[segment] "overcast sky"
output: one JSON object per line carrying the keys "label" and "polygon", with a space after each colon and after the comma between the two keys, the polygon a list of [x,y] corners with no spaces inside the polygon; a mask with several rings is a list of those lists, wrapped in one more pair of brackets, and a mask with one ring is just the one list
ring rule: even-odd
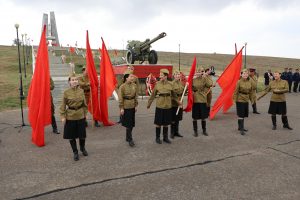
{"label": "overcast sky", "polygon": [[33,39],[33,44],[38,44],[40,38],[43,13],[55,12],[56,20],[60,43],[65,45],[69,44],[74,46],[77,40],[79,47],[85,47],[86,30],[89,30],[91,47],[98,49],[101,45],[102,36],[108,47],[114,49],[123,49],[126,45],[128,40],[136,39],[141,40],[150,39],[165,31],[168,35],[152,45],[154,50],[177,52],[180,44],[181,52],[210,53],[215,53],[233,54],[235,41],[239,49],[247,41],[247,55],[255,55],[300,58],[300,0],[294,0],[177,0],[79,0],[46,0],[0,0],[0,19],[1,30],[0,45],[11,45],[14,38],[16,38],[15,23],[20,23],[19,33],[27,33],[29,37]]}

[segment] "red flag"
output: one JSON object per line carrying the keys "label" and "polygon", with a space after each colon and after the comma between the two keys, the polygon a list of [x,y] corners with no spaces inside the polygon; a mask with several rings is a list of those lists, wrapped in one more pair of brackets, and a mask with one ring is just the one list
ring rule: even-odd
{"label": "red flag", "polygon": [[69,49],[70,53],[74,53],[75,52],[75,48],[71,46]]}
{"label": "red flag", "polygon": [[31,81],[27,99],[27,103],[29,111],[28,112],[29,121],[32,128],[32,142],[40,147],[45,145],[44,136],[44,126],[51,124],[51,107],[50,84],[50,74],[49,67],[48,50],[46,38],[46,26],[44,25],[37,54],[36,63],[34,73]]}
{"label": "red flag", "polygon": [[146,80],[146,93],[147,95],[151,95],[153,90],[155,86],[157,81],[155,77],[151,72],[147,77]]}
{"label": "red flag", "polygon": [[95,66],[92,52],[90,46],[89,41],[89,37],[88,32],[87,30],[86,41],[86,62],[87,72],[90,82],[91,92],[90,90],[91,94],[90,102],[86,102],[88,105],[88,109],[93,116],[94,121],[95,120],[100,121],[101,117],[100,115],[99,98],[99,85],[98,78]]}
{"label": "red flag", "polygon": [[196,57],[194,57],[194,60],[190,70],[189,77],[188,76],[188,81],[187,81],[189,85],[188,86],[188,98],[187,103],[188,101],[186,108],[183,110],[186,112],[190,112],[192,110],[193,102],[193,93],[192,89],[193,79],[195,73],[196,67]]}
{"label": "red flag", "polygon": [[238,79],[239,81],[242,64],[242,51],[244,47],[239,51],[239,52],[233,59],[232,61],[226,68],[222,74],[217,81],[220,86],[222,90],[222,91],[220,95],[214,104],[210,112],[210,119],[213,119],[219,110],[223,107],[223,113],[224,113],[233,105],[233,101],[232,98]]}
{"label": "red flag", "polygon": [[185,74],[182,72],[180,72],[180,78],[181,82],[185,85],[187,81]]}
{"label": "red flag", "polygon": [[114,123],[109,121],[108,116],[108,104],[107,100],[112,94],[117,84],[117,82],[110,59],[109,55],[106,48],[103,38],[101,38],[102,42],[101,60],[100,63],[100,106],[101,120],[105,126],[115,125],[114,124]]}

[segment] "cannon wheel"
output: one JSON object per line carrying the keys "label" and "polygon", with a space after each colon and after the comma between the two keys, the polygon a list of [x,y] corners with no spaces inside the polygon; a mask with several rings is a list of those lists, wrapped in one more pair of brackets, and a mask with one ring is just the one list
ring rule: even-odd
{"label": "cannon wheel", "polygon": [[134,64],[135,60],[134,59],[133,52],[130,50],[128,50],[126,54],[126,62],[129,64]]}
{"label": "cannon wheel", "polygon": [[157,64],[158,58],[157,52],[155,50],[151,50],[149,53],[148,60],[149,64]]}

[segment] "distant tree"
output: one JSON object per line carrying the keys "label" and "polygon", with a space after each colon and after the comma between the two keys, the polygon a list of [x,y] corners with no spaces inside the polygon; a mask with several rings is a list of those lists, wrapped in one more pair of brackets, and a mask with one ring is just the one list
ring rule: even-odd
{"label": "distant tree", "polygon": [[[16,46],[18,45],[18,41],[16,37],[13,41],[13,44],[11,45]],[[19,39],[19,45],[22,45],[22,43]]]}

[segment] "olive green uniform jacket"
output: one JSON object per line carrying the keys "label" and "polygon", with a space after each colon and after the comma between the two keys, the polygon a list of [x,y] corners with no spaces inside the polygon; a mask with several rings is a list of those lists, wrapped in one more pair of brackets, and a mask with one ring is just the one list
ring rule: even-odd
{"label": "olive green uniform jacket", "polygon": [[237,83],[237,84],[236,88],[234,92],[233,99],[236,102],[241,102],[245,103],[250,101],[253,97],[252,96],[254,91],[255,91],[253,83],[250,79],[246,79],[241,78]]}
{"label": "olive green uniform jacket", "polygon": [[[173,86],[172,83],[166,80],[164,81],[161,80],[157,82],[149,99],[147,107],[150,107],[153,101],[156,97],[157,95],[156,106],[157,108],[164,109],[168,109],[172,108],[172,98],[176,99],[177,97],[173,90]],[[177,102],[179,103],[178,100]]]}
{"label": "olive green uniform jacket", "polygon": [[283,93],[287,93],[289,90],[288,82],[286,80],[278,79],[280,80],[275,80],[271,81],[269,85],[265,90],[261,96],[260,98],[264,96],[269,92],[272,91],[273,93],[271,97],[271,101],[276,102],[284,102],[286,101],[285,94]]}
{"label": "olive green uniform jacket", "polygon": [[210,87],[212,87],[213,83],[213,82],[206,77],[198,77],[194,79],[193,80],[192,86],[193,90],[194,103],[207,103],[207,92]]}
{"label": "olive green uniform jacket", "polygon": [[131,109],[137,107],[138,103],[137,98],[138,98],[137,89],[137,85],[134,83],[128,83],[126,82],[122,84],[119,89],[119,105],[120,109]]}
{"label": "olive green uniform jacket", "polygon": [[78,87],[75,88],[70,88],[64,91],[63,97],[62,104],[60,108],[60,114],[62,118],[66,118],[68,120],[79,120],[85,118],[87,113],[87,103],[86,105],[84,93],[82,89]]}
{"label": "olive green uniform jacket", "polygon": [[179,80],[174,80],[172,81],[173,87],[173,91],[175,94],[172,98],[172,107],[179,107],[178,101],[180,101],[182,95],[184,90],[184,87],[183,83]]}

